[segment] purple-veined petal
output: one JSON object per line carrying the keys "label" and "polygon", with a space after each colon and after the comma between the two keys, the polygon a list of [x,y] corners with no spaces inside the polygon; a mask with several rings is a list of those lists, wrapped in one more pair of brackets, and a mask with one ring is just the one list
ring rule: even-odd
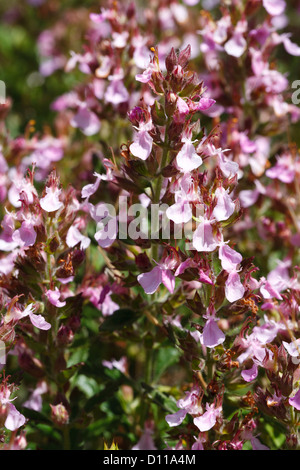
{"label": "purple-veined petal", "polygon": [[226,299],[230,302],[234,302],[242,298],[245,290],[240,280],[239,274],[237,272],[233,271],[234,272],[230,272],[225,284],[225,293]]}
{"label": "purple-veined petal", "polygon": [[198,168],[202,163],[202,159],[197,153],[193,144],[190,140],[186,140],[183,146],[177,155],[176,160],[179,169],[185,173],[186,173]]}
{"label": "purple-veined petal", "polygon": [[264,298],[266,299],[275,298],[279,300],[282,300],[282,297],[278,291],[274,286],[272,286],[270,282],[266,281],[260,288],[260,291]]}
{"label": "purple-veined petal", "polygon": [[202,99],[201,97],[197,106],[197,109],[201,111],[205,111],[207,110],[217,102],[213,99],[204,97]]}
{"label": "purple-veined petal", "polygon": [[300,410],[300,388],[295,395],[294,397],[289,398],[289,404],[295,408],[295,409]]}
{"label": "purple-veined petal", "polygon": [[30,319],[32,324],[39,329],[44,330],[48,330],[51,328],[51,324],[47,322],[43,316],[42,315],[38,315],[31,313],[30,312],[29,317]]}
{"label": "purple-veined petal", "polygon": [[9,406],[9,411],[5,422],[5,426],[8,430],[13,431],[17,430],[19,428],[24,425],[26,420],[24,416],[16,409],[14,405],[10,403]]}
{"label": "purple-veined petal", "polygon": [[210,252],[215,250],[217,246],[217,242],[214,237],[212,227],[210,221],[202,220],[204,221],[200,222],[194,233],[193,238],[193,246],[197,251],[202,252]]}
{"label": "purple-veined petal", "polygon": [[46,295],[50,303],[55,306],[59,308],[65,306],[66,304],[65,300],[61,302],[59,299],[61,294],[59,290],[56,286],[55,290],[47,290]]}
{"label": "purple-veined petal", "polygon": [[257,376],[258,374],[258,368],[256,364],[254,363],[252,367],[249,369],[247,369],[243,370],[241,374],[243,378],[246,382],[250,382],[254,380]]}
{"label": "purple-veined petal", "polygon": [[212,280],[209,277],[204,271],[200,269],[199,272],[199,281],[202,283],[204,283],[212,285],[214,284]]}
{"label": "purple-veined petal", "polygon": [[159,286],[162,282],[162,270],[159,266],[155,266],[150,272],[140,274],[137,278],[137,279],[139,283],[147,294],[152,294],[157,290]]}
{"label": "purple-veined petal", "polygon": [[220,414],[219,409],[215,409],[213,405],[208,407],[208,409],[202,416],[194,418],[193,422],[198,428],[201,432],[204,432],[210,430],[216,423],[217,416]]}
{"label": "purple-veined petal", "polygon": [[71,226],[68,231],[67,233],[66,240],[67,245],[71,248],[75,246],[79,243],[80,243],[80,249],[85,250],[90,244],[90,239],[87,237],[81,234],[77,227]]}
{"label": "purple-veined petal", "polygon": [[134,142],[130,145],[130,151],[134,156],[139,158],[143,160],[146,160],[149,156],[151,152],[152,148],[153,139],[147,131],[142,130],[137,132]]}
{"label": "purple-veined petal", "polygon": [[25,246],[25,247],[34,245],[37,236],[36,232],[32,223],[28,221],[24,221],[23,223],[22,221],[21,227],[13,233],[12,238],[13,242],[18,242],[21,246]]}
{"label": "purple-veined petal", "polygon": [[166,214],[168,218],[174,222],[176,224],[186,223],[190,221],[192,217],[192,210],[190,204],[186,201],[185,201],[181,199],[180,200],[171,206],[166,210]]}
{"label": "purple-veined petal", "polygon": [[63,203],[59,200],[59,196],[61,192],[61,190],[55,187],[46,187],[46,195],[41,199],[40,200],[40,204],[43,210],[47,212],[53,212],[63,207]]}
{"label": "purple-veined petal", "polygon": [[170,427],[172,427],[177,426],[181,424],[185,418],[187,414],[187,411],[183,409],[182,410],[178,410],[176,413],[167,415],[165,418]]}
{"label": "purple-veined petal", "polygon": [[213,216],[217,221],[221,221],[226,220],[234,213],[235,208],[235,204],[225,189],[221,187],[218,187],[215,192],[215,196],[217,199],[217,203],[213,211]]}
{"label": "purple-veined petal", "polygon": [[219,248],[219,258],[221,261],[222,268],[227,272],[229,273],[236,270],[237,265],[241,263],[242,259],[242,255],[231,248],[226,244],[222,244]]}
{"label": "purple-veined petal", "polygon": [[162,282],[169,291],[171,293],[175,292],[174,291],[175,285],[175,278],[171,271],[167,270],[162,270],[161,276],[162,278]]}
{"label": "purple-veined petal", "polygon": [[225,335],[220,329],[217,324],[217,323],[214,318],[209,318],[206,323],[203,330],[202,341],[204,346],[211,348],[213,348],[221,344],[225,341]]}

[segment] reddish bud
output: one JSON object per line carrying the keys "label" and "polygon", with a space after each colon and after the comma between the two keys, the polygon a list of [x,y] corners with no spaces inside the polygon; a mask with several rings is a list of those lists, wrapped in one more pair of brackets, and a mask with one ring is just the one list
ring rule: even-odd
{"label": "reddish bud", "polygon": [[65,426],[68,422],[69,420],[69,416],[68,412],[65,407],[61,402],[60,404],[56,405],[50,405],[51,407],[51,418],[53,422],[56,426],[61,427]]}

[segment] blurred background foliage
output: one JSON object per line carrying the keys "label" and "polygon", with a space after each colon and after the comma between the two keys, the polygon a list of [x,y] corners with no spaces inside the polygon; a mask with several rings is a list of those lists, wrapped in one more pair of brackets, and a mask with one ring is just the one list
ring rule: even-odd
{"label": "blurred background foliage", "polygon": [[8,118],[8,127],[13,137],[23,132],[29,120],[36,120],[36,130],[42,130],[44,126],[51,125],[55,114],[50,106],[56,97],[71,89],[79,79],[82,74],[75,71],[71,74],[65,73],[63,68],[56,70],[53,75],[44,77],[40,72],[41,57],[39,51],[39,37],[42,32],[54,28],[60,49],[68,59],[70,50],[81,51],[90,11],[99,11],[99,0],[84,0],[84,6],[81,0],[47,0],[12,0],[8,2],[0,2],[0,79],[6,83],[6,93],[13,101],[12,111]]}

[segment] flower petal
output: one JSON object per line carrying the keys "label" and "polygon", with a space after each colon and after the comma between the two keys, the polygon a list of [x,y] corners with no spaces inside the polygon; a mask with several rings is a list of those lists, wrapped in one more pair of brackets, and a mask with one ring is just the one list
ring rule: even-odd
{"label": "flower petal", "polygon": [[140,274],[137,278],[138,281],[143,288],[146,294],[153,294],[158,288],[162,281],[162,270],[159,266],[155,266],[152,271],[145,273]]}

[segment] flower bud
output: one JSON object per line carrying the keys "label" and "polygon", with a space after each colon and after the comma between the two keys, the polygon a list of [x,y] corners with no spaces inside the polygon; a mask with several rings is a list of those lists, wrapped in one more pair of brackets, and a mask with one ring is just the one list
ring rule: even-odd
{"label": "flower bud", "polygon": [[70,317],[68,321],[68,325],[71,329],[74,333],[75,332],[79,329],[81,325],[80,318],[79,316],[74,315]]}
{"label": "flower bud", "polygon": [[69,419],[69,415],[65,407],[61,402],[60,404],[56,405],[50,405],[51,407],[51,418],[54,424],[60,427],[64,426],[68,423]]}
{"label": "flower bud", "polygon": [[296,448],[298,443],[298,439],[296,434],[290,433],[292,434],[287,435],[286,439],[286,443],[289,448],[291,449]]}
{"label": "flower bud", "polygon": [[58,346],[65,346],[69,345],[73,342],[74,336],[74,334],[72,330],[69,326],[61,325],[61,326],[58,331],[57,336],[57,342]]}

